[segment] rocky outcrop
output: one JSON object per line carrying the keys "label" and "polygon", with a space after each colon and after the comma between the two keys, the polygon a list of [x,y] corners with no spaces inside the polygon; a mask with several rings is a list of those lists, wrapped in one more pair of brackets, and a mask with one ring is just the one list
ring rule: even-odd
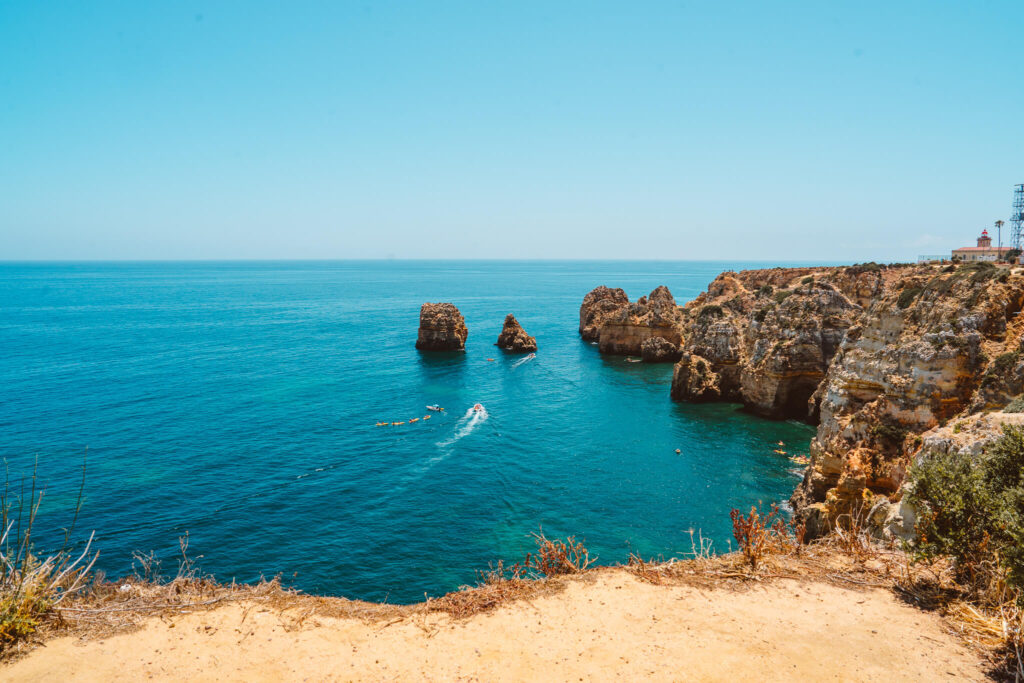
{"label": "rocky outcrop", "polygon": [[883,290],[850,328],[815,398],[820,402],[820,425],[811,445],[811,463],[792,501],[805,518],[820,520],[829,525],[865,511],[880,496],[897,498],[912,456],[929,430],[987,409],[1000,408],[1024,387],[1020,345],[1024,322],[1018,315],[1024,300],[1024,276],[985,263],[944,267],[922,266],[888,270]]}
{"label": "rocky outcrop", "polygon": [[716,393],[721,400],[740,401],[750,410],[769,417],[814,419],[814,407],[808,403],[821,381],[847,329],[863,308],[842,290],[853,284],[836,269],[773,269],[721,274],[702,295],[684,307],[683,362],[675,369],[672,394],[677,400],[707,400]]}
{"label": "rocky outcrop", "polygon": [[[1003,425],[1024,426],[1024,413],[995,412],[970,414],[950,421],[944,425],[933,428],[914,440],[914,451],[908,459],[912,464],[940,455],[951,454],[976,462],[985,450],[1003,435]],[[920,513],[906,499],[905,495],[912,485],[906,481],[895,496],[870,496],[862,507],[869,524],[882,538],[906,541],[915,539],[915,526]],[[817,508],[809,508],[808,513],[824,516]]]}
{"label": "rocky outcrop", "polygon": [[907,469],[928,431],[983,411],[1001,408],[1024,389],[1024,320],[1018,314],[1024,304],[1024,274],[990,264],[881,266],[872,264],[844,268],[776,269],[721,274],[704,293],[684,308],[683,357],[674,369],[672,397],[682,400],[738,400],[756,412],[775,417],[803,416],[819,425],[810,446],[811,461],[791,503],[811,536],[859,515],[879,530],[899,500]]}
{"label": "rocky outcrop", "polygon": [[653,363],[665,363],[680,361],[681,354],[679,346],[662,337],[652,337],[641,342],[641,357],[644,362]]}
{"label": "rocky outcrop", "polygon": [[515,353],[522,353],[535,352],[537,348],[536,338],[528,335],[516,319],[513,314],[508,314],[504,321],[503,328],[497,340],[496,345],[508,351]]}
{"label": "rocky outcrop", "polygon": [[600,333],[600,328],[606,317],[623,307],[629,305],[628,297],[622,289],[618,288],[613,289],[600,285],[585,296],[580,308],[580,320],[579,333],[584,340],[591,341],[597,341]]}
{"label": "rocky outcrop", "polygon": [[684,353],[674,368],[671,390],[671,397],[676,400],[694,402],[712,402],[723,400],[721,375],[713,370],[710,362],[702,357],[694,354]]}
{"label": "rocky outcrop", "polygon": [[424,303],[421,308],[419,328],[416,349],[431,351],[440,351],[463,350],[468,333],[463,317],[457,308],[452,303]]}
{"label": "rocky outcrop", "polygon": [[[631,304],[622,289],[599,287],[587,294],[580,310],[580,334],[586,340],[597,340],[601,353],[620,355],[641,355],[644,342],[656,338],[664,340],[677,348],[682,340],[679,328],[680,318],[679,308],[667,287],[660,286],[648,295]],[[669,347],[659,347],[665,353]],[[650,352],[654,352],[655,347],[650,347]]]}

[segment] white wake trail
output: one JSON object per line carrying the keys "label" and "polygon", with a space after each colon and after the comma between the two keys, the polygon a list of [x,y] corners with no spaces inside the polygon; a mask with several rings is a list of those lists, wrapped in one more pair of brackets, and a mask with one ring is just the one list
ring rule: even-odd
{"label": "white wake trail", "polygon": [[471,433],[481,424],[486,421],[489,415],[485,409],[475,410],[471,407],[459,420],[455,426],[455,432],[451,438],[436,444],[443,448],[452,445],[458,441]]}
{"label": "white wake trail", "polygon": [[512,364],[511,369],[515,369],[527,362],[534,359],[536,357],[534,353],[532,353]]}

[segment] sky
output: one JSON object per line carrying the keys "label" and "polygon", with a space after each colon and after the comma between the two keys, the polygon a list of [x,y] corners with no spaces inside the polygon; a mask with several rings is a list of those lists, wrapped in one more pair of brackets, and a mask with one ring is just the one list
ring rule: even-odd
{"label": "sky", "polygon": [[1019,77],[1024,1],[896,2],[527,2],[139,2],[0,0],[0,260],[464,258],[814,260],[831,262],[904,261],[969,244],[997,219],[1008,220],[1014,184],[1024,182],[1024,90]]}

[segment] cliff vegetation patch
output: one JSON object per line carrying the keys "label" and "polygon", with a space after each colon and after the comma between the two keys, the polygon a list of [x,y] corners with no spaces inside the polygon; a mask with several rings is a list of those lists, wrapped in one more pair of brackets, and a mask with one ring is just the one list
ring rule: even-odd
{"label": "cliff vegetation patch", "polygon": [[920,512],[916,527],[917,541],[913,548],[918,557],[930,561],[945,556],[951,556],[956,577],[969,591],[973,600],[992,610],[997,610],[1011,627],[1010,639],[1016,650],[1018,667],[1024,639],[1021,611],[1024,606],[1024,428],[1004,424],[1002,436],[985,449],[976,461],[957,452],[940,453],[925,459],[911,469],[908,499]]}

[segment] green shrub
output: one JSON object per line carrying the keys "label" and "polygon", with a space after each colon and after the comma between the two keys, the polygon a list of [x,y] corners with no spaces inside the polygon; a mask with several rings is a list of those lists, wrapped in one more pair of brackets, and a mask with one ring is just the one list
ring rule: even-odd
{"label": "green shrub", "polygon": [[723,316],[724,312],[722,306],[715,304],[709,304],[709,305],[702,306],[697,315],[698,320],[705,320],[709,318],[719,318]]}
{"label": "green shrub", "polygon": [[757,297],[766,296],[770,296],[774,291],[773,285],[767,284],[760,287],[757,291]]}
{"label": "green shrub", "polygon": [[992,378],[1003,378],[1012,370],[1017,361],[1017,354],[1011,352],[1007,352],[997,356],[989,367],[986,372],[986,376]]}
{"label": "green shrub", "polygon": [[1024,394],[1013,399],[1003,410],[1004,413],[1020,413],[1024,412]]}
{"label": "green shrub", "polygon": [[923,288],[917,287],[910,287],[903,290],[900,294],[898,298],[897,304],[900,309],[906,309],[921,292]]}
{"label": "green shrub", "polygon": [[[1024,581],[1024,429],[1004,424],[1002,437],[989,446],[975,463],[971,457],[953,453],[935,455],[913,466],[910,472],[911,487],[907,498],[919,510],[917,554],[929,558],[947,554],[955,559],[958,576],[982,589],[1001,580],[1017,591],[1020,603]],[[1000,571],[993,574],[988,567],[997,567]]]}
{"label": "green shrub", "polygon": [[892,446],[897,446],[902,444],[908,432],[907,428],[891,420],[884,420],[871,427],[870,432],[872,436],[879,440],[887,443]]}
{"label": "green shrub", "polygon": [[784,302],[787,298],[793,294],[793,291],[789,290],[781,290],[775,293],[775,299],[776,303],[780,304]]}
{"label": "green shrub", "polygon": [[804,277],[801,281],[802,284],[810,284],[814,282],[814,277],[812,276],[806,276],[808,277]]}
{"label": "green shrub", "polygon": [[845,273],[851,275],[857,275],[868,272],[879,272],[886,266],[873,262],[867,262],[869,263],[857,264],[845,268]]}

